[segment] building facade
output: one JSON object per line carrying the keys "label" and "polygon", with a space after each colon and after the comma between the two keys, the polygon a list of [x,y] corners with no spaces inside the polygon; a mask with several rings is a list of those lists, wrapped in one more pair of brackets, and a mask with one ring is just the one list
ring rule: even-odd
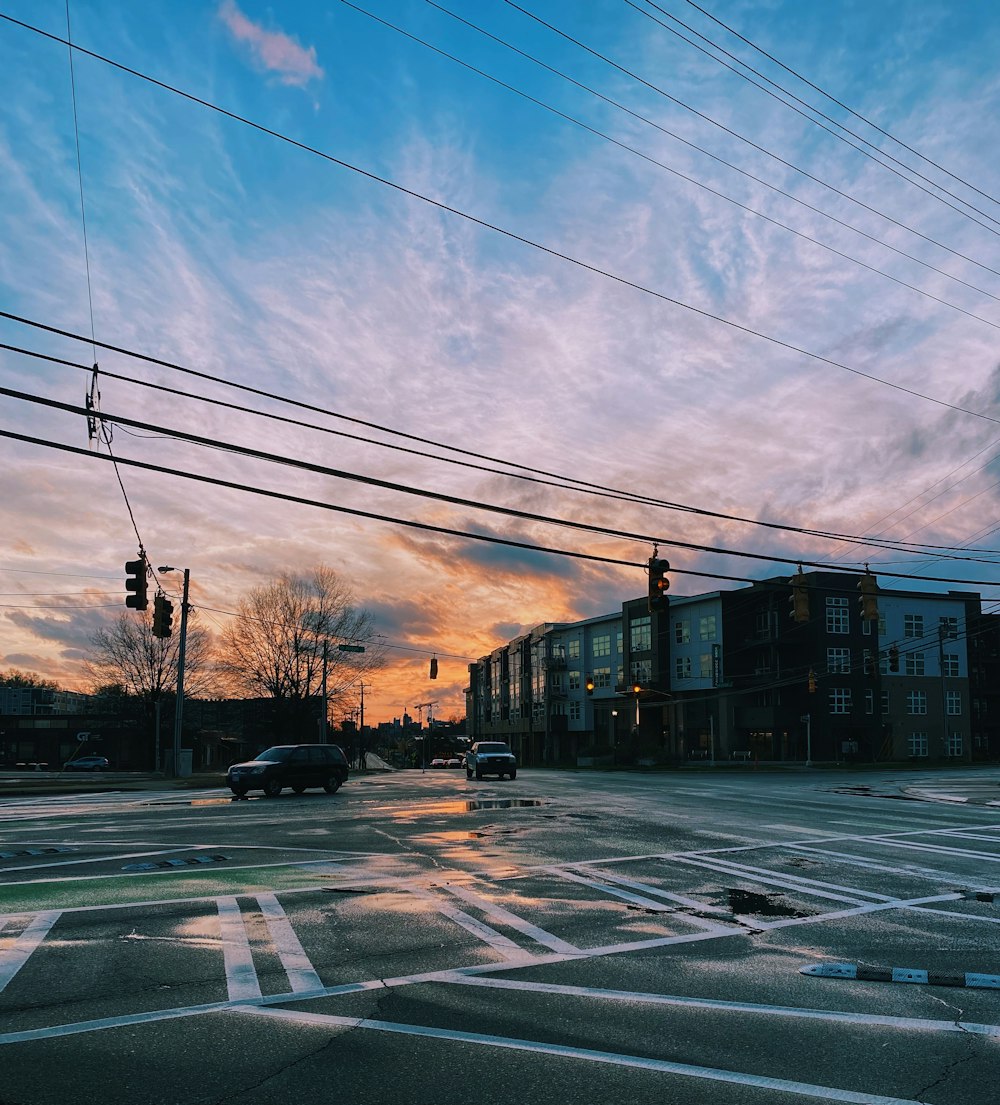
{"label": "building facade", "polygon": [[793,616],[790,577],[763,580],[743,588],[672,599],[667,609],[650,613],[646,598],[629,600],[615,613],[574,623],[543,623],[471,665],[466,707],[470,739],[504,739],[525,764],[568,763],[584,755],[626,762],[733,759],[832,762],[983,758],[1000,753],[1000,689],[993,691],[1000,668],[1000,631],[993,616],[981,614],[979,594],[954,591],[938,593],[887,590],[877,593],[877,617],[863,617],[856,572],[810,572],[801,577],[804,599],[798,618]]}

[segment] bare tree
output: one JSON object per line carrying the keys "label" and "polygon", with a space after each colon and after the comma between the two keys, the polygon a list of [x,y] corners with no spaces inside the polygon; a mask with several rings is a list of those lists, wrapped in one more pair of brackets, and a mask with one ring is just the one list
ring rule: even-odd
{"label": "bare tree", "polygon": [[[334,700],[383,662],[384,648],[374,643],[372,615],[355,606],[353,593],[332,568],[322,565],[306,576],[283,574],[271,582],[251,590],[238,604],[238,615],[223,631],[217,667],[235,693],[273,699],[278,735],[312,735],[309,704],[321,695],[325,652],[328,698]],[[342,651],[338,645],[364,646],[365,652]]]}
{"label": "bare tree", "polygon": [[[121,612],[109,627],[100,629],[91,637],[92,655],[85,661],[85,669],[95,689],[110,686],[120,687],[126,694],[151,703],[176,691],[179,637],[176,633],[167,639],[153,636],[151,620]],[[185,663],[185,693],[192,696],[211,691],[210,653],[212,645],[209,633],[188,623]]]}

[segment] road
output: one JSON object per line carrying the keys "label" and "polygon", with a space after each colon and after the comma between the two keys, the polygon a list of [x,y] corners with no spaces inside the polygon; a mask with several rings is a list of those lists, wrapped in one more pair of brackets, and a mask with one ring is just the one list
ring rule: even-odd
{"label": "road", "polygon": [[515,782],[471,781],[453,771],[353,778],[340,792],[232,802],[221,790],[193,794],[153,791],[0,800],[0,1105],[180,1103],[446,1105],[561,1102],[700,1105],[784,1105],[803,1101],[988,1105],[1000,1095],[1000,769],[893,776],[725,771],[661,775],[522,771]]}

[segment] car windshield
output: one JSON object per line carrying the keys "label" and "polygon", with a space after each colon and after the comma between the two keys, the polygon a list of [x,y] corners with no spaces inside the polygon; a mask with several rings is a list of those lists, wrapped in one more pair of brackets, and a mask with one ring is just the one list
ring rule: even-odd
{"label": "car windshield", "polygon": [[289,759],[291,751],[288,747],[277,746],[268,749],[258,754],[255,759],[259,761],[286,762]]}
{"label": "car windshield", "polygon": [[477,746],[477,752],[486,753],[505,753],[509,754],[510,750],[506,744],[500,743],[482,743]]}

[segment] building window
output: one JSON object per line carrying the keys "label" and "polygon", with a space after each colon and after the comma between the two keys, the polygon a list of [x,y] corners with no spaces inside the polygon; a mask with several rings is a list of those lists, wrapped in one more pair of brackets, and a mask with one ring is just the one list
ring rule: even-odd
{"label": "building window", "polygon": [[607,656],[611,655],[611,639],[609,634],[594,637],[592,642],[593,656]]}
{"label": "building window", "polygon": [[635,619],[630,624],[630,648],[631,652],[646,651],[651,650],[651,617],[647,616]]}
{"label": "building window", "polygon": [[630,666],[630,673],[633,684],[639,684],[645,686],[650,685],[652,674],[652,662],[648,659],[641,660],[632,660]]}
{"label": "building window", "polygon": [[699,658],[699,674],[701,678],[712,678],[712,657],[711,653],[702,653]]}
{"label": "building window", "polygon": [[611,671],[610,667],[594,668],[593,676],[595,688],[610,688],[611,684]]}
{"label": "building window", "polygon": [[769,611],[761,611],[756,614],[755,620],[756,636],[761,639],[769,639],[772,635],[772,613]]}
{"label": "building window", "polygon": [[946,691],[946,714],[954,716],[962,715],[962,697],[960,691]]}
{"label": "building window", "polygon": [[[877,628],[878,636],[884,637],[886,633],[886,624],[885,615],[880,612],[877,621]],[[876,622],[865,619],[862,622],[862,632],[866,635],[871,635]]]}
{"label": "building window", "polygon": [[865,711],[867,715],[872,716],[874,715],[875,700],[874,690],[870,689],[866,689],[865,694]]}
{"label": "building window", "polygon": [[680,680],[683,679],[690,679],[692,676],[691,658],[686,656],[675,658],[675,677]]}
{"label": "building window", "polygon": [[913,757],[927,757],[928,753],[928,736],[926,732],[910,732],[908,739],[909,756]]}
{"label": "building window", "polygon": [[962,757],[963,753],[963,742],[962,733],[952,733],[948,735],[947,748],[947,755],[951,757]]}
{"label": "building window", "polygon": [[676,643],[686,643],[690,641],[690,622],[686,620],[681,620],[674,623],[674,637]]}
{"label": "building window", "polygon": [[623,634],[621,630],[619,630],[616,635],[616,647],[619,654],[623,651]]}
{"label": "building window", "polygon": [[942,640],[956,640],[958,637],[958,618],[954,616],[946,616],[940,618],[940,635]]}
{"label": "building window", "polygon": [[550,676],[550,688],[554,691],[561,692],[563,687],[561,674],[557,672],[553,672]]}
{"label": "building window", "polygon": [[714,641],[716,638],[716,617],[714,614],[700,617],[699,622],[699,639],[702,641]]}
{"label": "building window", "polygon": [[914,716],[927,715],[927,696],[926,692],[920,691],[910,691],[907,695],[907,713]]}
{"label": "building window", "polygon": [[568,659],[579,659],[580,655],[580,641],[578,640],[570,640],[568,643]]}
{"label": "building window", "polygon": [[958,654],[951,654],[945,653],[943,656],[943,667],[942,672],[943,676],[955,678],[959,677],[959,658]]}
{"label": "building window", "polygon": [[881,703],[881,713],[883,717],[888,715],[890,711],[890,694],[888,690],[884,689],[880,693]]}
{"label": "building window", "polygon": [[904,637],[910,639],[918,639],[924,637],[924,620],[923,615],[917,614],[904,614]]}
{"label": "building window", "polygon": [[617,684],[620,686],[624,685],[624,666],[620,663],[616,667]]}
{"label": "building window", "polygon": [[831,688],[829,694],[830,713],[843,715],[851,713],[852,703],[852,692],[850,688]]}
{"label": "building window", "polygon": [[577,700],[569,703],[569,719],[578,721],[581,720],[581,702]]}
{"label": "building window", "polygon": [[905,662],[905,674],[909,676],[921,676],[925,675],[925,655],[921,652],[906,653]]}
{"label": "building window", "polygon": [[849,616],[848,599],[829,595],[826,599],[826,632],[833,634],[849,634]]}
{"label": "building window", "polygon": [[827,670],[831,673],[850,673],[851,669],[851,654],[849,649],[845,648],[827,648]]}
{"label": "building window", "polygon": [[577,670],[571,670],[568,674],[568,687],[570,691],[578,691],[581,686],[581,673]]}

